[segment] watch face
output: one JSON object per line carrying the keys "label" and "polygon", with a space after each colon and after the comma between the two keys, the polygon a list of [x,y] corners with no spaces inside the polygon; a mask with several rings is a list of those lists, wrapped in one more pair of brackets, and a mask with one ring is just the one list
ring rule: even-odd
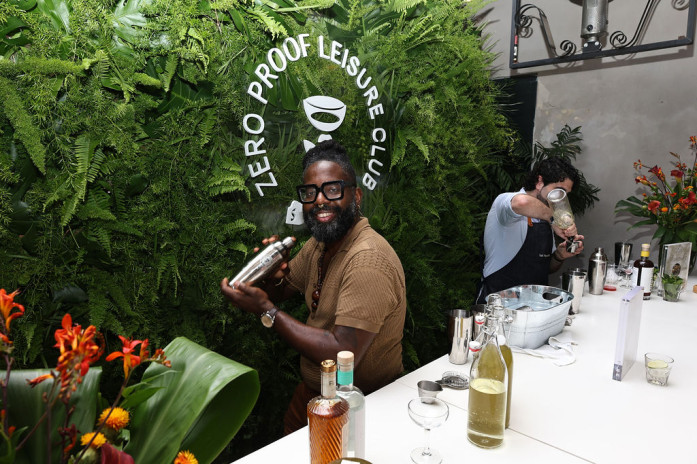
{"label": "watch face", "polygon": [[261,321],[264,326],[268,328],[272,328],[274,321],[274,317],[273,317],[268,313],[263,313],[261,317]]}

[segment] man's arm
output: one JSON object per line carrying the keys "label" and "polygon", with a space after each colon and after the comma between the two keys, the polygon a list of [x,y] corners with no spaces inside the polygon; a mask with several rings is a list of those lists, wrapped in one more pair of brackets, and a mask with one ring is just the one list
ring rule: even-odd
{"label": "man's arm", "polygon": [[[538,199],[531,195],[522,193],[514,196],[511,200],[511,206],[513,211],[518,214],[528,217],[535,218],[549,222],[553,216],[553,212],[551,208]],[[566,229],[561,229],[553,224],[552,225],[555,234],[562,238],[573,237],[577,235],[577,230],[575,224]]]}
{"label": "man's arm", "polygon": [[[331,331],[307,326],[283,311],[277,311],[275,318],[273,328],[277,333],[302,355],[318,364],[327,359],[335,359],[338,352],[344,350],[349,350],[353,352],[355,357],[355,365],[357,366],[373,340],[376,334],[364,330],[343,326],[335,326]],[[224,278],[221,283],[221,292],[233,305],[245,311],[259,316],[275,307],[274,303],[269,299],[267,293],[262,289],[241,283],[235,290],[228,285],[228,279]]]}

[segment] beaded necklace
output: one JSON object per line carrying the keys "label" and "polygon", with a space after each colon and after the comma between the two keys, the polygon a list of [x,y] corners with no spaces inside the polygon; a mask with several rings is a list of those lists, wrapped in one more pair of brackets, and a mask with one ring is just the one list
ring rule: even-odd
{"label": "beaded necklace", "polygon": [[327,247],[325,246],[322,251],[319,258],[318,263],[318,278],[316,288],[313,292],[311,296],[312,297],[311,310],[313,314],[317,310],[324,278],[323,271],[323,262],[326,252]]}

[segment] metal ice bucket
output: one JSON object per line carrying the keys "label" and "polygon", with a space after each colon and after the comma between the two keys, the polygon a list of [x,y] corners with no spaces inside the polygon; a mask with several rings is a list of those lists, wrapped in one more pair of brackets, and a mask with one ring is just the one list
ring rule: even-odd
{"label": "metal ice bucket", "polygon": [[501,297],[507,314],[513,317],[508,336],[508,345],[522,348],[535,349],[546,343],[549,338],[560,333],[563,329],[573,298],[572,294],[559,288],[539,285],[521,285],[498,292]]}

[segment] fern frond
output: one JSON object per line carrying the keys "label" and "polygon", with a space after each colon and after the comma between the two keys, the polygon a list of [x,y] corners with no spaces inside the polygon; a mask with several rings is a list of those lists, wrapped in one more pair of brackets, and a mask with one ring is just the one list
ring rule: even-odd
{"label": "fern frond", "polygon": [[213,129],[217,121],[215,110],[211,108],[204,110],[204,116],[201,122],[198,127],[198,141],[199,147],[204,147],[210,140]]}
{"label": "fern frond", "polygon": [[98,225],[94,225],[90,230],[88,236],[93,239],[97,241],[104,249],[109,257],[111,257],[112,250],[111,245],[111,235],[109,230]]}
{"label": "fern frond", "polygon": [[249,11],[252,15],[256,16],[271,35],[274,39],[278,37],[287,37],[288,33],[286,29],[279,23],[268,14],[262,7],[256,7]]}
{"label": "fern frond", "polygon": [[410,133],[404,135],[408,140],[415,144],[423,156],[425,161],[428,163],[430,160],[430,155],[428,146],[424,142],[422,137],[416,134]]}
{"label": "fern frond", "polygon": [[109,221],[115,221],[116,218],[111,211],[102,207],[95,201],[93,196],[90,196],[86,202],[78,209],[76,216],[80,219],[86,220],[91,219],[99,219]]}
{"label": "fern frond", "polygon": [[254,224],[244,219],[238,219],[230,223],[224,224],[222,229],[225,237],[230,237],[236,236],[239,232],[243,231],[247,231],[252,232],[256,231],[257,226]]}
{"label": "fern frond", "polygon": [[63,228],[69,223],[75,213],[79,199],[77,195],[74,195],[64,202],[61,208],[61,219],[60,224]]}
{"label": "fern frond", "polygon": [[162,85],[165,91],[165,92],[169,92],[172,79],[176,72],[177,68],[179,64],[179,57],[175,54],[170,54],[167,59],[165,67],[165,73],[163,77]]}

